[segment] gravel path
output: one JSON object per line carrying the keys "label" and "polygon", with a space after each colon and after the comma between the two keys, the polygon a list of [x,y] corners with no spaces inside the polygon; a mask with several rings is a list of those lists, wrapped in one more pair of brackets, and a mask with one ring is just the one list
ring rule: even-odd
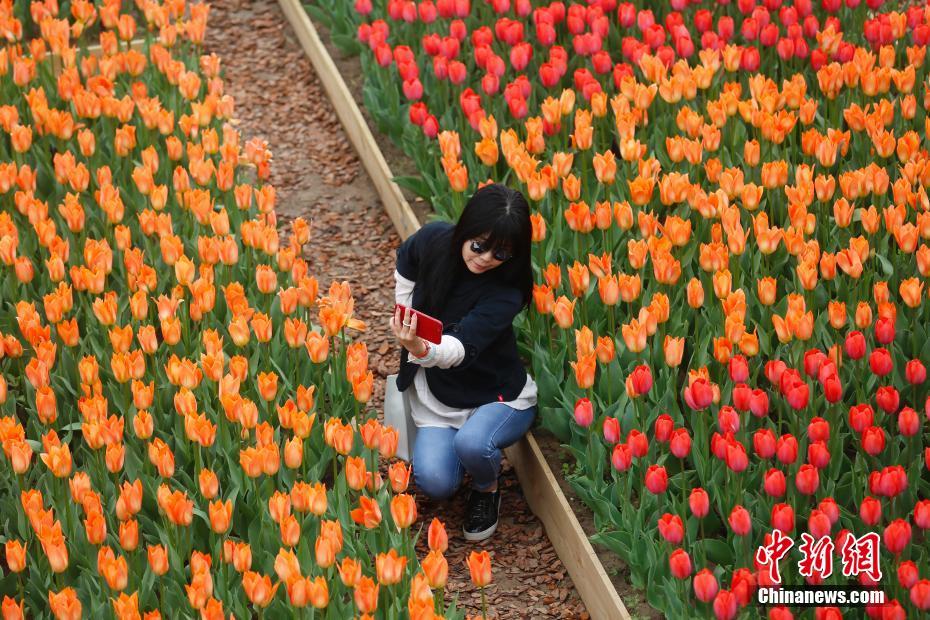
{"label": "gravel path", "polygon": [[[357,315],[370,326],[363,338],[369,350],[375,385],[371,406],[381,409],[385,375],[398,371],[398,353],[386,323],[393,305],[393,273],[396,249],[400,241],[335,114],[323,88],[276,1],[223,0],[211,6],[206,49],[221,56],[227,90],[234,98],[244,140],[256,135],[268,141],[273,154],[271,181],[277,188],[279,222],[286,229],[291,219],[301,215],[312,221],[312,238],[306,257],[324,290],[333,279],[349,281],[356,303]],[[488,589],[491,616],[501,618],[588,618],[584,607],[540,523],[527,506],[514,473],[505,460],[501,520],[497,533],[485,545],[493,555],[494,582]],[[417,496],[423,527],[436,515],[446,523],[450,538],[448,599],[456,596],[469,613],[480,613],[480,595],[470,583],[464,558],[473,547],[460,534],[465,495],[464,491],[445,504],[435,504]],[[342,68],[351,61],[338,61]]]}

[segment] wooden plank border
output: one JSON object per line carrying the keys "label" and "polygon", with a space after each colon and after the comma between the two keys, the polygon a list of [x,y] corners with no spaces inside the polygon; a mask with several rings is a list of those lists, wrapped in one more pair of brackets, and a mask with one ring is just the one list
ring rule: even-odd
{"label": "wooden plank border", "polygon": [[419,222],[397,185],[384,157],[356,103],[324,45],[321,41],[300,0],[279,0],[279,4],[295,32],[305,52],[311,61],[333,105],[342,124],[375,186],[385,209],[402,239],[412,235],[419,227]]}
{"label": "wooden plank border", "polygon": [[[505,454],[514,467],[530,508],[540,518],[555,549],[570,575],[588,611],[594,620],[630,620],[630,616],[557,482],[532,433],[528,432],[519,442],[505,449]],[[380,150],[357,105],[299,0],[278,0],[332,102],[343,125],[375,186],[384,205],[401,238],[405,239],[419,229],[420,225],[414,213],[400,191]]]}

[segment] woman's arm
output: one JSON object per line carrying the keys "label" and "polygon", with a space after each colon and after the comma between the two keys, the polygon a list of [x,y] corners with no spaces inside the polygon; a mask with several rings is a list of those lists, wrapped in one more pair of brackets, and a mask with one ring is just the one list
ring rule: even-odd
{"label": "woman's arm", "polygon": [[[407,357],[410,362],[426,367],[437,367],[445,369],[460,363],[464,358],[464,347],[458,339],[449,335],[443,335],[439,345],[430,343],[428,352],[425,357],[419,358],[411,354]],[[395,302],[411,308],[415,282],[408,279],[395,270],[394,276],[395,280]]]}

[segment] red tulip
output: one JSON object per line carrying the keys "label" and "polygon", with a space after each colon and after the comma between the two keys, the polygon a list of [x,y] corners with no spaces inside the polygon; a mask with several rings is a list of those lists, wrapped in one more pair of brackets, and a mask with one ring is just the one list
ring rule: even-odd
{"label": "red tulip", "polygon": [[927,376],[927,370],[923,363],[917,359],[912,359],[905,365],[905,376],[907,381],[912,385],[918,385],[924,382]]}
{"label": "red tulip", "polygon": [[748,380],[749,376],[749,367],[748,362],[744,356],[740,355],[737,355],[730,358],[728,366],[729,376],[734,383],[742,383]]}
{"label": "red tulip", "polygon": [[849,423],[851,428],[858,433],[862,433],[867,428],[873,424],[874,413],[871,407],[867,404],[853,405],[849,411]]}
{"label": "red tulip", "polygon": [[629,445],[634,457],[641,458],[647,455],[649,447],[648,440],[645,434],[635,429],[631,429],[627,437],[627,444]]}
{"label": "red tulip", "polygon": [[739,383],[734,386],[732,394],[733,405],[738,411],[743,412],[749,411],[752,395],[752,389],[744,383]]}
{"label": "red tulip", "polygon": [[774,434],[771,429],[757,429],[753,435],[753,446],[755,454],[761,459],[770,459],[776,454],[776,439]]}
{"label": "red tulip", "polygon": [[674,515],[670,513],[665,513],[658,519],[658,528],[659,532],[664,539],[673,545],[677,545],[681,543],[684,535],[684,528],[682,520],[678,515]]}
{"label": "red tulip", "polygon": [[920,528],[924,530],[930,529],[930,499],[924,499],[917,502],[914,509],[914,523]]}
{"label": "red tulip", "polygon": [[903,436],[909,437],[918,434],[921,422],[916,411],[909,407],[905,407],[898,412],[897,422],[899,433]]}
{"label": "red tulip", "polygon": [[734,440],[728,442],[725,460],[727,467],[736,473],[740,473],[748,467],[748,457],[745,448],[740,442]]}
{"label": "red tulip", "polygon": [[803,464],[799,469],[796,475],[795,480],[796,487],[800,493],[807,495],[813,495],[819,486],[819,474],[816,468],[809,464]]}
{"label": "red tulip", "polygon": [[919,580],[919,572],[915,562],[907,560],[900,563],[897,570],[897,576],[899,583],[903,589],[909,589]]}
{"label": "red tulip", "polygon": [[808,445],[808,462],[818,469],[824,469],[829,464],[830,458],[830,454],[825,442],[821,441],[814,441]]}
{"label": "red tulip", "polygon": [[588,398],[580,398],[575,402],[574,417],[576,423],[585,428],[589,427],[593,422],[594,417],[593,406],[591,402]]}
{"label": "red tulip", "polygon": [[703,488],[697,487],[691,490],[689,497],[689,506],[692,513],[696,517],[700,519],[706,516],[709,511],[709,497],[706,491]]}
{"label": "red tulip", "polygon": [[608,443],[615,444],[619,441],[621,431],[619,421],[616,417],[606,417],[604,421],[603,430],[603,434],[605,439]]}
{"label": "red tulip", "polygon": [[768,620],[794,620],[794,617],[792,613],[788,608],[781,606],[771,607],[768,612]]}
{"label": "red tulip", "polygon": [[787,389],[783,390],[783,394],[790,407],[796,410],[800,410],[807,406],[809,399],[809,388],[807,384],[800,379],[791,383]]}
{"label": "red tulip", "polygon": [[693,587],[696,597],[701,601],[705,603],[710,602],[717,594],[719,588],[717,580],[713,573],[709,569],[704,568],[695,575],[693,579]]}
{"label": "red tulip", "polygon": [[910,600],[915,607],[923,611],[930,610],[930,580],[926,579],[922,579],[910,588]]}
{"label": "red tulip", "polygon": [[717,420],[719,429],[721,433],[725,433],[730,432],[735,433],[739,431],[740,427],[740,421],[738,412],[732,407],[725,404],[718,412]]}
{"label": "red tulip", "polygon": [[776,444],[776,456],[781,463],[788,465],[796,462],[798,451],[798,443],[796,438],[790,434],[783,434],[778,440]]}
{"label": "red tulip", "polygon": [[873,373],[878,376],[886,376],[892,371],[893,367],[892,359],[890,353],[885,348],[876,348],[869,354],[869,364]]}
{"label": "red tulip", "polygon": [[818,508],[826,514],[830,520],[832,526],[838,522],[840,514],[838,505],[835,500],[831,497],[826,497],[818,504]]}
{"label": "red tulip", "polygon": [[648,393],[652,387],[653,381],[650,369],[647,365],[639,365],[634,370],[630,376],[632,385],[637,395],[644,395]]}
{"label": "red tulip", "polygon": [[867,347],[866,341],[863,334],[859,331],[852,331],[847,336],[844,345],[844,350],[848,358],[855,360],[861,359],[865,355]]}
{"label": "red tulip", "polygon": [[888,317],[881,317],[876,320],[874,329],[875,331],[876,341],[884,345],[891,343],[895,337],[895,324],[894,320]]}
{"label": "red tulip", "polygon": [[883,386],[878,388],[876,395],[876,401],[879,407],[885,412],[890,414],[896,412],[900,403],[900,397],[898,391],[892,386]]}
{"label": "red tulip", "polygon": [[874,471],[869,474],[869,485],[870,493],[877,495],[888,497],[894,497],[907,489],[908,484],[907,479],[907,475],[903,467],[898,465],[884,467],[880,472]]}
{"label": "red tulip", "polygon": [[793,531],[795,527],[795,515],[794,510],[789,504],[783,503],[778,503],[773,506],[771,516],[771,526],[787,534]]}
{"label": "red tulip", "polygon": [[830,436],[830,424],[823,418],[818,416],[811,419],[808,425],[808,435],[811,441],[821,441],[825,442],[829,440]]}
{"label": "red tulip", "polygon": [[825,536],[828,536],[832,528],[832,525],[828,516],[822,511],[818,509],[813,509],[808,519],[808,530],[815,539],[819,539]]}
{"label": "red tulip", "polygon": [[625,471],[629,469],[632,463],[633,455],[628,445],[619,443],[614,446],[611,456],[611,463],[613,467],[619,471]]}
{"label": "red tulip", "polygon": [[731,511],[728,520],[730,527],[734,534],[741,536],[748,535],[751,529],[751,518],[749,512],[741,505],[736,505]]}
{"label": "red tulip", "polygon": [[843,393],[843,389],[842,384],[837,374],[834,373],[823,379],[822,384],[824,395],[827,402],[832,403],[838,402],[842,399]]}
{"label": "red tulip", "polygon": [[772,384],[779,385],[782,377],[784,373],[787,369],[787,365],[781,360],[771,360],[765,364],[764,370],[766,377]]}
{"label": "red tulip", "polygon": [[731,579],[731,592],[737,600],[738,606],[744,607],[752,601],[757,585],[755,573],[746,568],[739,568],[735,570]]}
{"label": "red tulip", "polygon": [[673,431],[670,441],[670,450],[673,455],[681,459],[687,457],[691,449],[691,438],[687,430],[682,427]]}
{"label": "red tulip", "polygon": [[805,372],[809,377],[813,378],[818,376],[820,368],[823,362],[827,360],[827,356],[823,352],[818,349],[810,349],[804,353],[803,361]]}
{"label": "red tulip", "polygon": [[713,390],[709,382],[703,378],[699,378],[684,389],[684,398],[687,405],[694,410],[702,410],[708,407],[713,401]]}
{"label": "red tulip", "polygon": [[883,535],[883,540],[885,545],[893,555],[897,556],[904,550],[909,543],[911,538],[911,527],[909,523],[902,519],[896,519],[885,528]]}
{"label": "red tulip", "polygon": [[763,488],[766,494],[772,497],[782,497],[786,491],[786,479],[784,473],[780,470],[772,468],[765,473]]}
{"label": "red tulip", "polygon": [[741,69],[750,73],[755,72],[758,70],[760,63],[760,53],[758,49],[754,47],[747,47],[742,49],[740,64]]}
{"label": "red tulip", "polygon": [[[717,620],[731,620],[736,617],[738,610],[738,606],[737,601],[730,591],[724,589],[717,592],[713,602],[713,610]],[[747,68],[743,70],[752,71],[756,68]]]}
{"label": "red tulip", "polygon": [[767,392],[759,388],[753,390],[749,408],[752,414],[757,417],[763,417],[767,415],[769,411],[769,397]]}
{"label": "red tulip", "polygon": [[664,466],[656,465],[652,465],[648,467],[645,476],[645,485],[648,491],[656,495],[663,493],[667,488],[668,482],[668,478],[666,470]]}
{"label": "red tulip", "polygon": [[661,443],[668,441],[674,428],[674,422],[668,414],[663,413],[658,416],[655,422],[654,429],[654,433],[655,439]]}
{"label": "red tulip", "polygon": [[692,569],[691,559],[687,553],[683,549],[679,548],[673,551],[669,558],[669,564],[671,575],[677,579],[686,579],[691,575]]}

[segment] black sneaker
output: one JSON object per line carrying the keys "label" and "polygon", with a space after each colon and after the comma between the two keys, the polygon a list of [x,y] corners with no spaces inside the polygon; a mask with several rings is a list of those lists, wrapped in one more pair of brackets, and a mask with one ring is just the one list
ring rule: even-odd
{"label": "black sneaker", "polygon": [[472,489],[466,505],[466,514],[463,527],[464,538],[469,541],[479,541],[487,539],[497,530],[500,502],[500,489],[492,492],[483,492]]}

